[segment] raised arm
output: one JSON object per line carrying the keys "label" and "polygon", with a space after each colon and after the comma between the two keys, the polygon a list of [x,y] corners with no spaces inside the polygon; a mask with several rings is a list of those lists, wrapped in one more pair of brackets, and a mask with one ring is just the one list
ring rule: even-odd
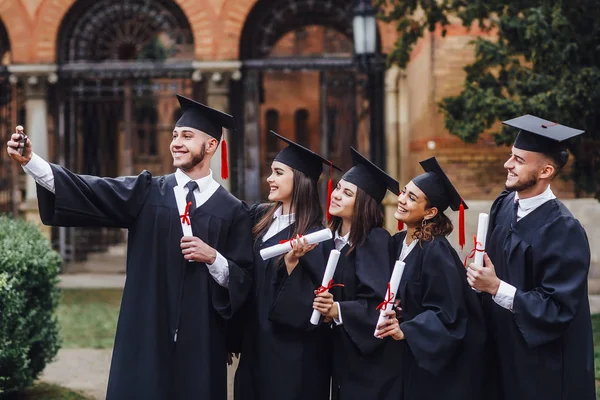
{"label": "raised arm", "polygon": [[14,133],[7,144],[7,151],[11,158],[21,164],[26,172],[37,181],[38,203],[42,222],[47,225],[68,226],[98,226],[127,228],[134,220],[144,202],[150,186],[152,178],[149,172],[145,171],[137,177],[105,178],[75,174],[60,166],[51,164],[33,153],[31,140],[27,139],[22,156],[19,149],[23,149],[21,133]]}

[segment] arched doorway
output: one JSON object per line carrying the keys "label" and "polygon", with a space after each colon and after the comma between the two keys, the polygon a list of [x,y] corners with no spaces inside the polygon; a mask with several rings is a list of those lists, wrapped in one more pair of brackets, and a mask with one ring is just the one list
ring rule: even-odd
{"label": "arched doorway", "polygon": [[[78,0],[67,13],[59,30],[57,56],[60,85],[56,85],[56,102],[51,114],[56,115],[55,156],[58,162],[77,172],[102,176],[134,175],[146,169],[156,175],[173,172],[172,161],[169,149],[171,134],[179,108],[175,94],[180,93],[199,99],[203,99],[203,85],[192,80],[193,38],[189,22],[177,4],[172,0]],[[118,230],[69,229],[58,232],[58,246],[66,260],[82,260],[88,252],[105,250],[110,245],[122,241],[123,233]]]}
{"label": "arched doorway", "polygon": [[[13,132],[17,122],[24,120],[23,115],[23,93],[22,86],[15,81],[11,81],[7,68],[11,61],[11,48],[9,38],[5,27],[1,19],[0,22],[0,135],[2,139],[2,143],[5,143]],[[0,214],[7,213],[11,213],[16,217],[19,211],[18,207],[21,195],[21,188],[19,185],[19,170],[10,159],[5,151],[0,151]]]}
{"label": "arched doorway", "polygon": [[[378,138],[371,135],[372,112],[383,121],[383,110],[372,109],[366,88],[372,83],[369,76],[360,71],[353,57],[354,46],[352,29],[354,4],[345,0],[259,0],[247,17],[241,36],[240,53],[244,72],[239,95],[234,94],[239,100],[237,112],[244,116],[243,126],[244,134],[243,148],[236,149],[244,161],[234,186],[235,190],[248,201],[264,199],[267,193],[266,178],[271,160],[282,144],[269,138],[268,131],[275,125],[281,134],[299,142],[324,155],[343,168],[351,167],[349,147],[354,146],[366,154],[373,154],[373,139],[384,141],[383,132],[377,132]],[[382,164],[384,159],[375,160]]]}

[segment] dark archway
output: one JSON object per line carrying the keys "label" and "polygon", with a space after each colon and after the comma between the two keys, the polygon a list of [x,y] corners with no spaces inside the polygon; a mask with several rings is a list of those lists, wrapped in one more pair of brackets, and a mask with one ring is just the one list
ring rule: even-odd
{"label": "dark archway", "polygon": [[[104,176],[134,175],[145,169],[159,175],[172,172],[172,159],[168,147],[174,122],[173,117],[179,107],[174,94],[179,93],[202,100],[202,86],[192,81],[194,45],[190,24],[181,8],[172,0],[77,0],[66,14],[59,29],[57,51],[58,68],[60,81],[55,90],[56,101],[51,104],[51,112],[56,115],[56,160],[76,172]],[[68,260],[84,259],[89,252],[104,251],[108,246],[123,240],[123,234],[118,230],[69,229],[69,233],[60,233],[59,247]]]}
{"label": "dark archway", "polygon": [[[22,89],[21,85],[10,81],[7,66],[11,61],[11,46],[6,28],[2,20],[0,20],[0,136],[5,143],[14,130],[17,120],[22,120]],[[18,194],[20,190],[17,177],[17,168],[7,155],[6,151],[2,151],[0,155],[0,214],[5,213],[11,213],[16,217],[19,212],[18,204],[19,198]]]}
{"label": "dark archway", "polygon": [[170,0],[124,0],[120,1],[110,0],[78,0],[65,16],[58,37],[58,60],[61,65],[76,62],[129,61],[138,61],[193,60],[193,37],[189,23],[183,12],[177,4]]}
{"label": "dark archway", "polygon": [[4,66],[9,60],[5,60],[8,54],[9,56],[11,47],[8,34],[4,24],[0,18],[0,65]]}
{"label": "dark archway", "polygon": [[[384,141],[383,131],[378,132],[374,140],[369,139],[370,119],[383,120],[383,107],[372,107],[368,89],[376,82],[383,96],[383,80],[362,72],[353,56],[353,22],[354,2],[343,0],[262,0],[257,2],[248,15],[242,30],[239,52],[243,67],[243,81],[238,92],[232,92],[232,101],[240,104],[231,108],[243,112],[244,143],[236,149],[238,157],[244,159],[233,186],[235,191],[249,201],[260,200],[266,194],[266,187],[263,183],[269,165],[265,123],[265,109],[276,108],[280,116],[281,134],[292,139],[296,136],[294,125],[294,111],[305,108],[309,117],[304,122],[309,133],[296,138],[345,168],[349,167],[349,146],[355,146],[368,153],[371,148],[383,147],[370,142]],[[304,89],[291,89],[297,82],[303,82]],[[307,86],[314,93],[312,97],[306,91]],[[290,42],[282,52],[284,41]],[[292,43],[302,43],[298,47]],[[378,74],[383,76],[383,68]],[[383,164],[383,159],[376,162]]]}
{"label": "dark archway", "polygon": [[343,34],[351,40],[352,32],[353,2],[345,0],[260,0],[254,7],[248,15],[242,33],[240,44],[240,56],[241,60],[260,59],[268,56],[276,42],[288,32],[310,25],[318,25],[330,27]]}

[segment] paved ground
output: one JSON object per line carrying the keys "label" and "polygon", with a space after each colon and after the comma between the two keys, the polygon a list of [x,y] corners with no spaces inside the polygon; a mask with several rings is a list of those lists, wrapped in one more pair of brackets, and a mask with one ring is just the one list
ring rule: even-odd
{"label": "paved ground", "polygon": [[124,287],[125,279],[125,274],[104,274],[84,273],[82,274],[65,274],[59,276],[60,281],[58,286],[65,289],[72,288],[90,289],[97,288],[120,288]]}
{"label": "paved ground", "polygon": [[[80,391],[96,399],[105,399],[112,349],[60,349],[55,361],[46,367],[41,380]],[[60,276],[60,281],[58,286],[64,289],[75,288],[91,289],[98,288],[122,288],[125,284],[125,274],[109,274],[83,273],[81,274],[65,274]],[[232,399],[233,387],[233,378],[237,363],[236,359],[234,366],[228,368],[228,380],[229,398]]]}
{"label": "paved ground", "polygon": [[60,349],[56,361],[47,366],[41,378],[44,381],[61,385],[84,393],[96,399],[105,399],[112,349]]}
{"label": "paved ground", "polygon": [[[48,382],[59,384],[63,386],[84,392],[97,399],[105,399],[112,350],[108,349],[99,350],[95,349],[60,349],[56,361],[47,366],[41,379]],[[84,274],[71,274],[61,275],[59,286],[63,288],[118,288],[123,287],[125,280],[125,274],[102,274],[86,273]],[[593,314],[600,313],[600,295],[590,295],[590,307]],[[229,394],[231,399],[233,375],[237,364],[233,367],[228,367]],[[599,293],[591,288],[600,287],[597,282],[590,282],[590,293]]]}
{"label": "paved ground", "polygon": [[[43,374],[40,378],[43,381],[56,384],[75,390],[79,391],[95,399],[102,400],[106,398],[106,390],[112,353],[112,349],[60,349],[55,361],[47,366]],[[233,399],[233,378],[237,363],[237,359],[233,367],[228,367],[228,384],[229,400]]]}

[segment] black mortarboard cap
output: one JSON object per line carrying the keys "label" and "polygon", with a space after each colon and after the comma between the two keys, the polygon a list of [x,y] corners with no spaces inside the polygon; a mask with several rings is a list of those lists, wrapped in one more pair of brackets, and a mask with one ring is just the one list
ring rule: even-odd
{"label": "black mortarboard cap", "polygon": [[434,156],[420,162],[420,164],[425,171],[425,173],[418,176],[411,181],[424,192],[428,199],[431,206],[436,207],[441,213],[450,206],[453,211],[458,211],[462,202],[465,209],[469,208],[462,199],[458,192],[449,179]]}
{"label": "black mortarboard cap", "polygon": [[274,161],[278,161],[290,167],[303,173],[315,181],[317,182],[323,170],[323,163],[341,171],[341,169],[333,164],[328,160],[322,157],[316,153],[280,135],[273,131],[269,132],[289,145],[287,147],[280,151],[274,159]]}
{"label": "black mortarboard cap", "polygon": [[507,121],[503,121],[503,124],[509,126],[520,129],[520,131],[515,141],[514,146],[518,149],[552,155],[567,149],[566,144],[567,140],[584,133],[584,131],[565,126],[530,115],[525,115]]}
{"label": "black mortarboard cap", "polygon": [[397,195],[399,192],[399,183],[385,172],[361,154],[351,146],[351,152],[353,167],[344,174],[342,179],[346,181],[354,184],[373,198],[379,203],[383,200],[387,189]]}
{"label": "black mortarboard cap", "polygon": [[176,123],[176,126],[180,127],[184,126],[194,128],[204,132],[217,140],[221,140],[222,134],[222,127],[230,130],[234,129],[234,120],[232,116],[180,95],[176,95],[182,110],[182,115]]}

